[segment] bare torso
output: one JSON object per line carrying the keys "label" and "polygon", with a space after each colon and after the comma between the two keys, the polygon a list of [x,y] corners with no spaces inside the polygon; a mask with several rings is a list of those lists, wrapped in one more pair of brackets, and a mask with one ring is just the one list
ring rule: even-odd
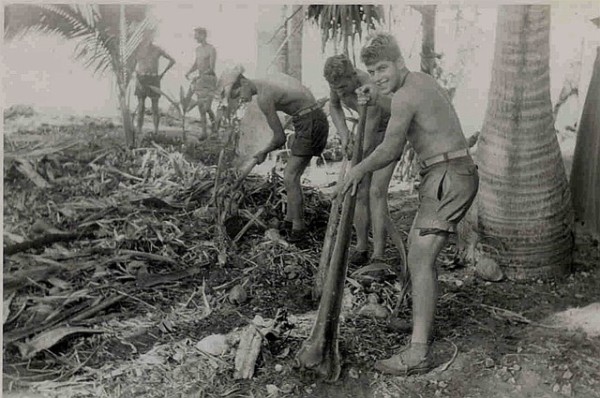
{"label": "bare torso", "polygon": [[214,61],[216,50],[211,44],[206,43],[197,47],[195,51],[196,59],[195,61],[198,74],[201,75],[208,73],[214,73]]}
{"label": "bare torso", "polygon": [[421,160],[443,153],[466,148],[467,144],[457,115],[446,92],[437,83],[431,76],[420,72],[410,72],[403,85],[393,96],[406,96],[407,100],[414,101],[415,112],[409,126],[406,137]]}
{"label": "bare torso", "polygon": [[300,110],[307,107],[315,104],[316,100],[311,92],[297,80],[285,74],[276,73],[271,75],[267,78],[263,79],[252,79],[257,89],[257,99],[259,103],[263,101],[269,102],[273,100],[276,110],[284,113],[288,115],[293,115]]}
{"label": "bare torso", "polygon": [[140,75],[158,75],[159,64],[159,60],[163,53],[162,49],[157,46],[153,44],[149,44],[149,45],[140,49],[136,57],[137,64],[136,65],[136,72]]}

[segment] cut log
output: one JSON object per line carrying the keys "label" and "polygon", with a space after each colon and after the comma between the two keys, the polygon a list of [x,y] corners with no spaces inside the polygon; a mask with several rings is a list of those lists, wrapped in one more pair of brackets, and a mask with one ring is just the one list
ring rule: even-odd
{"label": "cut log", "polygon": [[[336,229],[337,229],[340,212],[339,211],[342,196],[338,195],[333,200],[331,205],[328,223],[320,258],[318,269],[315,279],[312,293],[313,299],[318,299],[321,297],[323,290],[323,286],[331,257]],[[344,181],[346,169],[348,160],[346,156],[344,156],[337,184],[339,188]]]}
{"label": "cut log", "polygon": [[256,362],[261,349],[262,341],[262,336],[254,325],[247,325],[242,333],[238,347],[235,360],[235,366],[234,379],[249,379],[253,377]]}
{"label": "cut log", "polygon": [[[315,371],[318,375],[323,377],[326,381],[332,382],[338,380],[341,372],[341,359],[338,344],[339,320],[347,269],[348,250],[350,241],[352,223],[356,202],[356,196],[348,192],[344,196],[338,231],[333,252],[324,286],[317,317],[310,336],[303,344],[296,358],[297,363],[301,368]],[[359,110],[360,116],[354,150],[351,165],[354,166],[362,160],[364,140],[364,134],[366,114],[366,109],[362,106]]]}

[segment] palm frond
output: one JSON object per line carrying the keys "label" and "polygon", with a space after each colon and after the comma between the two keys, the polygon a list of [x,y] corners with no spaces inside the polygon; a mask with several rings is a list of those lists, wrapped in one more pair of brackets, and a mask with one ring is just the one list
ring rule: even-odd
{"label": "palm frond", "polygon": [[364,27],[368,30],[375,29],[377,25],[384,22],[384,11],[382,5],[309,5],[307,11],[307,18],[319,26],[321,30],[322,44],[322,51],[324,51],[327,41],[333,41],[337,43],[343,42],[345,51],[347,51],[348,41],[354,42],[356,35],[361,40]]}
{"label": "palm frond", "polygon": [[12,4],[5,7],[5,26],[4,30],[5,36],[9,40],[17,36],[21,36],[34,31],[55,34],[67,39],[71,39],[78,38],[85,35],[94,30],[93,19],[88,20],[85,16],[81,14],[77,8],[71,5],[57,4]]}

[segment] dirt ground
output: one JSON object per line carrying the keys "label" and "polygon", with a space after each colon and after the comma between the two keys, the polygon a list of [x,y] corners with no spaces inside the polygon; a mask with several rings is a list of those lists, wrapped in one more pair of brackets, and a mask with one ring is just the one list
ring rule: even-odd
{"label": "dirt ground", "polygon": [[[304,243],[287,249],[264,241],[264,229],[252,226],[236,247],[240,255],[219,266],[215,248],[205,249],[206,259],[193,258],[197,244],[209,241],[199,229],[206,228],[189,213],[162,213],[158,208],[139,213],[162,235],[163,245],[156,246],[157,253],[166,254],[197,273],[150,286],[139,286],[139,274],[134,278],[131,269],[145,266],[151,275],[164,275],[179,268],[147,260],[145,265],[124,260],[99,268],[102,257],[92,258],[90,270],[56,276],[71,287],[59,290],[60,281],[39,279],[7,290],[7,277],[33,266],[33,259],[82,249],[82,242],[56,243],[55,248],[35,249],[27,254],[4,255],[4,301],[10,291],[16,292],[3,327],[5,336],[29,323],[44,320],[35,316],[36,309],[56,310],[55,300],[84,286],[87,295],[116,290],[127,293],[125,298],[91,318],[68,325],[103,329],[105,333],[73,335],[27,359],[18,348],[26,339],[3,344],[3,397],[400,397],[600,397],[600,338],[591,325],[586,332],[576,321],[596,322],[600,297],[600,253],[597,240],[578,234],[571,274],[564,279],[521,283],[506,281],[488,283],[476,277],[473,270],[454,262],[455,242],[451,242],[439,258],[440,296],[435,329],[435,369],[427,375],[406,377],[388,377],[373,371],[374,360],[387,357],[408,341],[409,330],[389,330],[387,321],[358,315],[368,294],[375,294],[388,309],[393,305],[395,286],[389,283],[366,286],[349,281],[340,330],[340,350],[344,361],[341,380],[330,385],[296,369],[294,357],[310,330],[318,304],[310,295],[327,219],[327,196],[313,191],[307,198],[311,232]],[[63,230],[81,224],[84,215],[57,213],[54,207],[77,200],[116,200],[116,192],[131,190],[140,177],[137,160],[119,149],[122,138],[114,121],[91,119],[41,125],[21,122],[21,131],[4,137],[5,152],[17,153],[45,141],[47,147],[60,137],[85,138],[85,145],[46,156],[33,162],[37,171],[52,183],[50,188],[37,187],[5,159],[4,192],[4,238],[6,250],[7,233],[27,237],[34,222],[42,219]],[[258,316],[271,320],[278,311],[286,311],[292,328],[277,338],[264,342],[251,380],[236,380],[233,371],[236,332]],[[406,236],[416,210],[416,196],[406,191],[394,191],[388,200],[396,227]],[[92,237],[88,243],[118,242],[108,250],[152,251],[141,232],[111,231]],[[216,165],[221,144],[215,137],[182,149],[189,164]],[[217,336],[225,347],[211,355],[197,348],[207,336]],[[152,148],[152,142],[181,149],[176,138],[146,137],[139,146]],[[247,296],[246,300],[230,300],[230,288],[242,284]],[[107,218],[128,217],[118,211],[127,206],[117,201]],[[576,312],[556,313],[590,305],[587,316]],[[398,315],[409,323],[410,308],[405,304]],[[109,178],[98,170],[121,170]],[[129,221],[143,228],[144,219]],[[268,214],[282,217],[278,207]],[[19,311],[32,317],[12,316]],[[138,287],[127,290],[135,279]],[[397,255],[390,245],[389,256]]]}

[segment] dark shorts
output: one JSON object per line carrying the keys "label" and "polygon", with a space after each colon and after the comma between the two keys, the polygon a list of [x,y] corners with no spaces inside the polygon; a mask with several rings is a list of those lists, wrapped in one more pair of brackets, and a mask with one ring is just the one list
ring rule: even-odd
{"label": "dark shorts", "polygon": [[217,77],[213,74],[202,74],[194,79],[192,82],[192,87],[197,96],[199,101],[212,101],[215,95],[217,86]]}
{"label": "dark shorts", "polygon": [[142,97],[159,98],[160,94],[151,89],[150,86],[160,88],[160,76],[156,75],[138,75],[136,83],[135,92],[136,97]]}
{"label": "dark shorts", "polygon": [[479,186],[479,177],[477,168],[470,156],[465,156],[432,165],[420,171],[421,181],[418,189],[419,193],[419,207],[414,221],[413,228],[421,230],[420,235],[444,231],[455,234],[457,224],[466,214],[474,200]]}
{"label": "dark shorts", "polygon": [[320,107],[319,109],[298,117],[294,117],[292,122],[295,130],[294,138],[291,144],[291,154],[294,156],[319,156],[326,147],[329,129],[329,125],[326,114]]}

